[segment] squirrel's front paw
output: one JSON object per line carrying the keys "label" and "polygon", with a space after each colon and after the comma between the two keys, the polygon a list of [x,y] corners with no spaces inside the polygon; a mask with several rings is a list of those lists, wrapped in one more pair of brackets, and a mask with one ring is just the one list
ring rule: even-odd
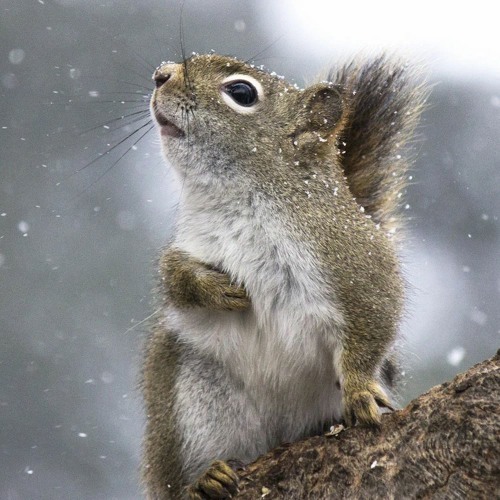
{"label": "squirrel's front paw", "polygon": [[230,276],[191,256],[186,252],[171,246],[162,256],[160,269],[169,304],[181,308],[202,307],[219,310],[242,310],[250,307],[250,301],[244,288],[232,283]]}
{"label": "squirrel's front paw", "polygon": [[393,406],[385,392],[375,380],[369,380],[364,382],[358,381],[354,383],[347,383],[344,388],[343,400],[344,404],[344,418],[348,426],[352,426],[357,422],[362,425],[373,426],[378,426],[381,422],[380,407],[384,407],[394,411]]}
{"label": "squirrel's front paw", "polygon": [[197,273],[198,294],[200,305],[206,307],[223,310],[242,310],[248,308],[250,304],[250,300],[246,293],[245,289],[241,286],[236,285],[232,283],[230,277],[226,274],[210,269],[201,269]]}
{"label": "squirrel's front paw", "polygon": [[226,462],[220,461],[214,461],[211,465],[198,479],[194,484],[188,487],[187,493],[190,500],[225,499],[229,499],[238,492],[238,476]]}

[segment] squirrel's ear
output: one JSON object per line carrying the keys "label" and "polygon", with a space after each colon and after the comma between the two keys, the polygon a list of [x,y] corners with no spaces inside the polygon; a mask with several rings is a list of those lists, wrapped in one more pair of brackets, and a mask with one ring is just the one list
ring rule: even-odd
{"label": "squirrel's ear", "polygon": [[295,124],[293,135],[296,139],[302,138],[309,142],[313,135],[321,141],[331,143],[333,138],[335,142],[335,135],[339,133],[342,127],[343,117],[343,107],[341,94],[338,88],[328,83],[322,83],[311,86],[298,94],[297,111],[297,120]]}

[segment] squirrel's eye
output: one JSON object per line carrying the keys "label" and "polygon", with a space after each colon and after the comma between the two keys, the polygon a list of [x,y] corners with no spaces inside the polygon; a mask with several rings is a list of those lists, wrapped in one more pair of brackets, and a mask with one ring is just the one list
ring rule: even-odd
{"label": "squirrel's eye", "polygon": [[236,81],[228,84],[224,87],[224,91],[237,103],[242,106],[248,107],[253,106],[257,102],[258,98],[258,93],[256,88],[251,84],[247,82],[241,81]]}

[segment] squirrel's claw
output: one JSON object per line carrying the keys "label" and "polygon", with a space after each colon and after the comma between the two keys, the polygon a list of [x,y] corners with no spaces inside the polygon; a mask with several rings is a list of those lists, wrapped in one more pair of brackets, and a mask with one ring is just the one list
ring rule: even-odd
{"label": "squirrel's claw", "polygon": [[348,426],[352,426],[357,422],[362,425],[377,427],[381,424],[381,415],[379,407],[385,407],[392,411],[394,410],[394,406],[378,383],[372,380],[364,384],[354,387],[346,386],[344,390],[344,418]]}
{"label": "squirrel's claw", "polygon": [[197,276],[200,283],[200,291],[206,291],[203,295],[203,306],[216,309],[229,310],[242,310],[250,307],[250,300],[244,288],[231,282],[230,277],[226,274],[213,270],[207,270]]}
{"label": "squirrel's claw", "polygon": [[211,465],[198,479],[195,483],[188,488],[188,496],[190,500],[226,499],[230,498],[238,492],[238,476],[226,462],[220,461],[214,461]]}

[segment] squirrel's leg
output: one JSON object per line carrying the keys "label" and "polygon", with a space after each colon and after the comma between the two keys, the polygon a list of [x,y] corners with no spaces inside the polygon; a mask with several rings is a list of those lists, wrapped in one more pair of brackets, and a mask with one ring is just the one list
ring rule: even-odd
{"label": "squirrel's leg", "polygon": [[175,381],[178,375],[181,346],[176,342],[174,334],[165,329],[160,323],[154,330],[152,335],[147,344],[145,361],[142,374],[142,389],[147,417],[147,422],[143,444],[142,477],[147,493],[147,499],[152,500],[179,499],[184,485],[182,478],[182,461],[180,451],[181,443],[179,434],[176,430],[175,407]]}
{"label": "squirrel's leg", "polygon": [[176,333],[160,326],[156,331],[148,347],[143,381],[148,419],[145,440],[143,467],[143,475],[150,499],[205,499],[228,498],[237,491],[238,478],[232,461],[247,463],[268,449],[266,434],[261,428],[260,415],[243,390],[218,362],[211,358],[206,358],[190,348],[188,344],[176,341]]}
{"label": "squirrel's leg", "polygon": [[362,425],[377,426],[381,423],[380,406],[393,410],[393,404],[380,383],[378,371],[388,347],[388,341],[393,337],[389,335],[379,339],[371,337],[369,342],[365,337],[369,337],[358,330],[348,334],[343,344],[340,361],[342,376],[343,408],[345,421],[349,425],[353,425],[356,421]]}
{"label": "squirrel's leg", "polygon": [[192,257],[186,252],[171,246],[162,256],[160,264],[160,272],[167,292],[169,303],[179,308],[202,307],[217,310],[242,310],[249,307],[250,301],[243,287],[233,283],[228,275]]}

